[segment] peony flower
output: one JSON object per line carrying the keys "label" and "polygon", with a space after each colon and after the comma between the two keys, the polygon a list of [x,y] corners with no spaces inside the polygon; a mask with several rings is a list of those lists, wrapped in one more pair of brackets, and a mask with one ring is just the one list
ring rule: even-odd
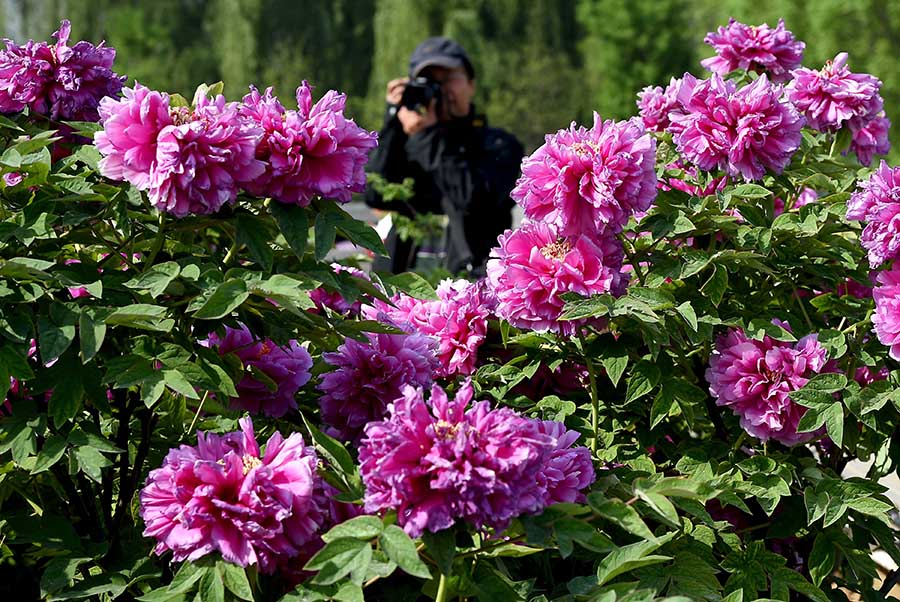
{"label": "peony flower", "polygon": [[[309,292],[310,298],[316,306],[316,311],[322,312],[326,307],[337,313],[349,318],[359,316],[362,305],[362,300],[358,299],[352,303],[350,303],[342,297],[339,292],[327,289],[323,286],[319,286]],[[350,266],[346,266],[336,263],[332,263],[331,266],[335,273],[345,272],[352,276],[368,281],[370,281],[369,275],[361,270]]]}
{"label": "peony flower", "polygon": [[448,279],[441,282],[436,291],[439,300],[422,300],[400,293],[392,300],[393,305],[375,300],[372,306],[363,307],[363,312],[367,319],[377,319],[380,313],[400,327],[432,337],[437,345],[436,353],[440,365],[436,376],[471,375],[475,370],[478,350],[486,336],[488,318],[491,314],[490,303],[486,302],[483,284]]}
{"label": "peony flower", "polygon": [[99,163],[100,172],[106,177],[121,181],[128,181],[141,191],[150,187],[152,173],[156,165],[157,141],[163,129],[174,124],[170,111],[168,95],[150,90],[137,83],[134,88],[124,88],[122,99],[105,98],[100,101],[99,114],[103,129],[95,134],[94,144],[103,156]]}
{"label": "peony flower", "polygon": [[638,94],[637,106],[644,126],[647,130],[655,132],[664,132],[670,123],[669,112],[680,110],[680,104],[678,100],[678,94],[682,86],[682,79],[677,79],[673,77],[666,88],[647,86]]}
{"label": "peony flower", "polygon": [[729,180],[728,175],[712,178],[705,184],[700,183],[701,175],[696,167],[688,164],[680,159],[666,166],[666,169],[681,169],[685,174],[681,177],[675,177],[661,178],[657,184],[658,190],[668,191],[674,189],[679,190],[693,197],[703,197],[711,195],[722,190],[727,186]]}
{"label": "peony flower", "polygon": [[546,136],[544,144],[522,162],[522,174],[510,196],[522,206],[527,217],[554,224],[562,236],[583,234],[600,235],[620,232],[633,212],[647,211],[656,196],[655,156],[656,143],[637,119],[622,122],[604,121],[595,112],[593,128],[575,127],[574,122],[569,129]]}
{"label": "peony flower", "polygon": [[867,222],[860,238],[862,246],[867,250],[870,266],[874,268],[889,260],[896,258],[900,252],[900,168],[892,168],[883,160],[879,167],[868,180],[860,183],[858,188],[851,196],[847,204],[846,219]]}
{"label": "peony flower", "polygon": [[859,366],[854,373],[854,379],[860,386],[865,387],[877,381],[882,381],[887,379],[890,375],[890,371],[887,367],[883,366],[877,369],[869,366]]}
{"label": "peony flower", "polygon": [[359,456],[361,475],[366,486],[365,507],[367,512],[397,510],[398,523],[411,536],[444,530],[462,519],[477,528],[488,527],[501,530],[517,515],[537,512],[549,504],[580,499],[580,490],[592,483],[595,477],[587,450],[569,449],[579,435],[562,426],[525,418],[509,408],[493,409],[484,401],[471,404],[474,389],[467,381],[451,401],[439,386],[432,387],[430,403],[425,402],[422,390],[407,386],[402,396],[390,405],[388,419],[367,425]]}
{"label": "peony flower", "polygon": [[263,455],[256,441],[252,422],[248,417],[240,420],[241,431],[223,435],[198,433],[197,447],[183,445],[169,452],[160,468],[151,471],[140,494],[140,514],[145,523],[143,535],[158,540],[154,550],[159,556],[171,549],[174,561],[194,561],[217,550],[226,561],[242,566],[257,565],[261,573],[270,574],[285,560],[298,556],[308,542],[312,541],[326,517],[315,494],[319,481],[316,471],[317,457],[313,449],[305,446],[302,436],[296,432],[285,439],[277,432],[269,438]]}
{"label": "peony flower", "polygon": [[3,175],[3,181],[6,187],[13,187],[17,185],[23,181],[24,177],[22,173],[13,171],[15,172],[9,172]]}
{"label": "peony flower", "polygon": [[[225,337],[214,332],[210,334],[208,344],[222,356],[233,352],[242,362],[246,371],[244,376],[236,387],[239,396],[230,400],[233,408],[278,418],[297,408],[295,397],[300,388],[310,380],[311,356],[297,341],[291,339],[286,346],[281,346],[268,339],[261,340],[256,338],[243,323],[239,328],[225,327]],[[262,382],[249,369],[256,370],[274,383],[276,390],[270,390],[271,383]]]}
{"label": "peony flower", "polygon": [[102,98],[118,95],[122,88],[126,76],[119,76],[111,70],[116,53],[114,49],[101,44],[96,46],[86,41],[79,41],[71,48],[67,44],[71,28],[69,20],[63,20],[59,30],[52,35],[58,40],[51,49],[55,58],[55,67],[53,80],[48,84],[47,95],[51,119],[98,121],[98,106]]}
{"label": "peony flower", "polygon": [[789,446],[809,440],[816,433],[797,433],[797,426],[806,409],[789,398],[789,393],[803,387],[811,377],[826,368],[826,350],[818,343],[816,334],[809,335],[792,344],[775,340],[767,336],[761,341],[749,339],[742,330],[732,329],[718,340],[705,376],[710,385],[710,392],[716,399],[717,405],[728,407],[740,420],[741,426],[751,435],[763,441],[773,439]]}
{"label": "peony flower", "polygon": [[900,268],[895,264],[891,269],[879,272],[877,276],[877,285],[872,292],[875,303],[875,311],[871,319],[879,342],[889,347],[889,356],[896,360],[900,360]]}
{"label": "peony flower", "polygon": [[623,293],[626,282],[620,271],[624,253],[620,244],[614,237],[604,237],[594,241],[585,236],[564,238],[551,225],[538,222],[525,222],[519,229],[507,231],[498,238],[499,247],[493,249],[487,265],[487,277],[489,285],[498,302],[496,314],[518,327],[539,331],[549,330],[567,335],[573,335],[585,321],[560,321],[559,317],[565,303],[561,298],[562,293],[573,292],[583,295],[606,294],[618,295]]}
{"label": "peony flower", "polygon": [[860,163],[865,166],[871,165],[873,154],[884,155],[890,151],[891,146],[888,134],[891,125],[889,120],[882,115],[871,118],[852,117],[848,122],[852,136],[849,151],[855,153]]}
{"label": "peony flower", "polygon": [[152,171],[148,193],[150,200],[158,209],[180,217],[190,214],[212,214],[236,198],[239,183],[252,180],[264,172],[267,165],[255,158],[256,146],[263,132],[259,127],[239,115],[236,103],[226,103],[224,96],[219,95],[213,101],[202,95],[193,110],[183,107],[170,109],[174,122],[161,130],[157,139],[156,164]]}
{"label": "peony flower", "polygon": [[773,82],[782,83],[790,79],[790,71],[801,65],[805,43],[797,40],[791,32],[785,29],[783,20],[779,20],[777,27],[773,29],[766,24],[752,26],[741,23],[732,18],[728,25],[706,35],[704,42],[715,50],[716,56],[702,60],[701,65],[713,73],[723,76],[738,69],[760,73],[766,72]]}
{"label": "peony flower", "polygon": [[266,163],[265,171],[243,181],[248,191],[259,196],[269,196],[282,202],[306,207],[316,195],[344,202],[351,201],[351,192],[362,192],[365,188],[366,180],[364,168],[370,151],[377,145],[377,134],[364,129],[343,115],[347,97],[334,91],[328,92],[313,106],[310,86],[305,80],[297,90],[298,111],[286,111],[268,87],[263,96],[254,88],[244,97],[241,113],[259,125],[264,134],[257,150],[257,157]]}
{"label": "peony flower", "polygon": [[328,426],[327,433],[344,441],[357,441],[367,423],[384,418],[389,403],[402,395],[403,388],[408,385],[424,387],[430,385],[439,364],[434,354],[435,344],[431,338],[418,333],[408,334],[367,333],[368,342],[362,342],[349,338],[334,352],[322,354],[324,361],[337,369],[323,375],[318,387],[323,393],[319,400],[322,422]]}
{"label": "peony flower", "polygon": [[872,118],[883,109],[883,101],[879,93],[882,82],[872,75],[852,73],[846,66],[848,57],[847,53],[840,53],[819,71],[803,68],[795,69],[792,74],[794,78],[786,87],[785,91],[789,100],[805,117],[809,126],[820,131],[837,131],[842,125],[853,117]]}
{"label": "peony flower", "polygon": [[791,104],[780,100],[781,90],[779,86],[770,85],[765,75],[760,76],[756,81],[738,90],[733,82],[723,80],[716,73],[707,80],[699,82],[691,89],[684,91],[684,114],[672,113],[670,129],[679,154],[704,170],[721,169],[734,178],[739,175],[748,181],[762,179],[767,170],[781,174],[800,144],[803,120]]}
{"label": "peony flower", "polygon": [[53,77],[54,67],[54,54],[45,42],[37,42],[30,40],[22,47],[8,39],[4,39],[6,50],[0,50],[0,112],[11,113],[23,111],[27,107],[44,114],[47,108],[46,90]]}

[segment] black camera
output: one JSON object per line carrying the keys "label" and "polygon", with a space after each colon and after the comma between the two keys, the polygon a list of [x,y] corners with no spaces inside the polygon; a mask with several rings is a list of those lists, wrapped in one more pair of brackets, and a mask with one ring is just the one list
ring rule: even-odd
{"label": "black camera", "polygon": [[442,95],[441,84],[426,77],[416,77],[408,82],[405,87],[400,103],[400,105],[414,111],[418,111],[422,109],[427,109],[433,99],[437,99],[438,106],[440,104]]}

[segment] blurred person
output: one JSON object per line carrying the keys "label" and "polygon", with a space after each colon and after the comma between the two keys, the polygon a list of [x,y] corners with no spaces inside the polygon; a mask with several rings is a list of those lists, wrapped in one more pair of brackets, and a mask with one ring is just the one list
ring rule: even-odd
{"label": "blurred person", "polygon": [[[508,195],[516,183],[523,154],[523,147],[514,136],[504,130],[488,127],[484,116],[476,113],[472,102],[476,89],[474,68],[463,48],[455,41],[442,37],[426,38],[410,56],[408,77],[394,79],[387,83],[385,123],[379,134],[379,146],[372,154],[366,170],[380,175],[388,182],[402,182],[406,177],[414,180],[413,197],[405,201],[387,201],[371,185],[366,194],[366,202],[370,207],[392,211],[409,218],[424,214],[445,214],[447,219],[441,250],[443,267],[455,274],[462,272],[475,277],[482,275],[491,248],[496,245],[498,235],[511,226],[513,202]],[[401,238],[394,224],[384,241],[391,257],[378,257],[372,268],[397,273],[416,267],[421,251],[417,242]]]}

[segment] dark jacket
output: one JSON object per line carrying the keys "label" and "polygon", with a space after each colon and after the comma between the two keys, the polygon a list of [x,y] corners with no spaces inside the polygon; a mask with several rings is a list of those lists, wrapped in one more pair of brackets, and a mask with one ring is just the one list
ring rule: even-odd
{"label": "dark jacket", "polygon": [[[414,180],[414,197],[405,203],[386,202],[370,186],[366,194],[366,202],[370,207],[394,210],[410,218],[419,213],[442,213],[448,216],[445,267],[451,272],[467,271],[480,275],[492,247],[496,246],[497,236],[511,226],[511,210],[514,203],[509,196],[518,176],[524,149],[516,138],[503,130],[487,127],[485,120],[472,114],[468,117],[438,124],[409,137],[404,133],[398,120],[389,112],[384,126],[379,134],[379,146],[371,155],[367,171],[381,174],[388,182],[399,182],[408,177]],[[416,250],[411,242],[400,240],[393,229],[385,242],[391,258],[376,258],[374,269],[401,272],[414,267]]]}

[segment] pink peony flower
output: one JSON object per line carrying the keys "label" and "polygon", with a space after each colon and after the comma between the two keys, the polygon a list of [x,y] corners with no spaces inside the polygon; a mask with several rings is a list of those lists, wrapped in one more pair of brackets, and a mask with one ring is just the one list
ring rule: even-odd
{"label": "pink peony flower", "polygon": [[[280,346],[268,339],[261,340],[256,338],[243,323],[238,329],[225,326],[225,336],[221,337],[215,332],[210,334],[208,344],[223,356],[232,352],[240,359],[246,371],[245,375],[236,387],[239,396],[230,400],[233,408],[278,418],[297,408],[295,397],[300,388],[310,380],[311,356],[297,341],[291,339],[286,346]],[[249,370],[254,369],[272,381],[276,387],[275,391],[270,390],[271,384],[259,380]]]}
{"label": "pink peony flower", "polygon": [[297,90],[298,111],[286,111],[268,87],[263,96],[254,88],[244,97],[241,113],[259,125],[264,133],[256,155],[266,163],[266,171],[244,181],[248,191],[259,196],[269,196],[281,202],[306,206],[316,195],[344,202],[351,201],[351,192],[363,192],[366,182],[364,168],[370,151],[377,145],[377,134],[364,129],[343,115],[347,96],[330,90],[313,106],[310,86],[305,80]]}
{"label": "pink peony flower", "polygon": [[527,217],[555,224],[562,236],[583,234],[600,235],[619,232],[633,213],[648,210],[656,195],[655,155],[656,143],[637,119],[622,122],[604,121],[595,112],[593,128],[575,127],[574,122],[569,129],[546,136],[544,144],[522,162],[522,174],[510,196],[522,206]]}
{"label": "pink peony flower", "polygon": [[733,82],[722,80],[719,75],[714,74],[707,80],[699,82],[690,90],[683,102],[684,114],[672,113],[669,129],[680,154],[703,170],[722,169],[730,176],[742,176],[746,181],[762,179],[767,170],[781,174],[800,144],[803,120],[791,104],[780,100],[781,90],[779,86],[770,85],[765,75],[760,76],[756,81],[738,90]]}
{"label": "pink peony flower", "polygon": [[363,307],[363,313],[369,319],[376,319],[381,313],[400,327],[432,337],[437,343],[437,355],[440,365],[436,376],[470,375],[475,371],[478,350],[486,336],[487,324],[491,311],[485,297],[483,285],[462,280],[447,280],[441,282],[436,290],[439,300],[420,300],[401,293],[392,300],[393,306],[375,299],[373,306]]}
{"label": "pink peony flower", "polygon": [[860,386],[865,387],[877,381],[882,381],[887,379],[890,374],[890,370],[884,366],[877,368],[866,366],[861,366],[856,369],[854,376],[854,379]]}
{"label": "pink peony flower", "polygon": [[434,354],[435,344],[432,339],[419,333],[403,334],[367,333],[368,343],[347,338],[337,351],[323,354],[324,361],[337,369],[323,375],[318,387],[323,393],[319,400],[322,421],[328,426],[327,433],[344,441],[357,441],[367,423],[384,418],[389,403],[402,395],[403,388],[408,385],[423,387],[431,384],[439,364]]}
{"label": "pink peony flower", "polygon": [[900,255],[900,168],[891,168],[884,160],[868,180],[860,183],[858,188],[851,196],[847,204],[846,219],[866,222],[860,240],[862,245],[867,251],[870,265],[874,268]]}
{"label": "pink peony flower", "polygon": [[877,276],[877,285],[873,291],[873,297],[875,301],[875,309],[872,321],[879,342],[889,347],[889,354],[891,358],[900,361],[900,268],[895,264],[891,269],[879,272]]}
{"label": "pink peony flower", "polygon": [[[309,294],[310,298],[316,306],[316,312],[322,312],[327,307],[333,311],[346,317],[354,317],[360,314],[363,301],[358,299],[351,304],[346,300],[336,291],[330,290],[322,286],[310,291]],[[370,281],[369,275],[361,270],[350,266],[346,266],[336,263],[332,263],[331,266],[335,273],[345,272],[355,277]]]}
{"label": "pink peony flower", "polygon": [[141,516],[145,523],[144,536],[157,539],[155,552],[160,555],[171,549],[174,561],[194,561],[217,550],[226,561],[242,566],[257,564],[261,573],[270,574],[284,561],[297,556],[314,537],[325,520],[325,514],[314,493],[320,480],[316,472],[317,458],[313,449],[305,446],[301,434],[295,433],[285,439],[277,432],[269,438],[263,455],[256,441],[252,422],[248,417],[240,420],[241,431],[223,435],[198,433],[198,445],[194,447],[184,445],[170,451],[161,467],[151,471],[140,494]]}
{"label": "pink peony flower", "polygon": [[638,94],[639,99],[637,104],[644,127],[649,131],[664,132],[670,123],[669,112],[680,110],[680,104],[678,100],[678,94],[682,86],[682,79],[677,79],[673,77],[666,88],[647,86]]}
{"label": "pink peony flower", "polygon": [[852,139],[849,151],[855,153],[860,163],[865,166],[871,165],[873,154],[884,155],[890,151],[891,146],[888,134],[891,123],[883,114],[872,118],[853,117],[848,122],[852,135]]}
{"label": "pink peony flower", "polygon": [[716,56],[701,61],[701,65],[710,71],[723,76],[738,69],[760,73],[766,72],[773,82],[782,83],[790,79],[790,71],[801,65],[805,43],[797,40],[791,32],[785,29],[783,20],[779,20],[777,27],[773,29],[766,24],[752,26],[741,23],[732,18],[727,27],[719,27],[717,32],[709,32],[703,41],[715,50]]}
{"label": "pink peony flower", "polygon": [[17,185],[23,181],[24,177],[21,172],[9,172],[3,175],[3,181],[6,187],[13,187]]}
{"label": "pink peony flower", "polygon": [[666,166],[667,169],[681,169],[685,174],[681,177],[675,177],[661,178],[656,187],[665,192],[673,189],[679,190],[693,197],[702,197],[713,195],[726,187],[729,181],[728,175],[712,178],[707,182],[701,184],[701,175],[696,167],[688,164],[680,159]]}
{"label": "pink peony flower", "polygon": [[136,83],[134,89],[124,88],[122,99],[105,98],[100,101],[99,114],[103,129],[95,134],[94,143],[103,156],[99,163],[100,172],[106,177],[121,181],[128,181],[141,191],[149,188],[157,157],[157,141],[163,129],[174,124],[170,111],[168,95],[150,90]]}
{"label": "pink peony flower", "polygon": [[852,73],[846,66],[848,57],[847,53],[839,53],[833,61],[828,61],[821,71],[817,71],[806,68],[800,68],[793,71],[794,78],[786,87],[785,91],[789,101],[806,117],[808,126],[820,131],[837,131],[846,122],[854,117],[871,118],[883,109],[883,101],[879,93],[882,82],[872,75]]}
{"label": "pink peony flower", "polygon": [[705,377],[710,384],[710,392],[716,399],[717,405],[728,407],[740,420],[741,426],[751,435],[763,441],[773,439],[789,446],[809,440],[816,433],[797,433],[797,426],[806,409],[790,399],[789,393],[803,387],[811,377],[826,368],[826,350],[818,343],[816,334],[807,335],[794,344],[774,340],[767,336],[761,341],[750,339],[741,330],[733,329],[719,339],[710,361]]}
{"label": "pink peony flower", "polygon": [[193,110],[181,106],[170,111],[175,122],[161,129],[157,142],[156,165],[152,172],[148,193],[151,201],[158,209],[180,217],[190,214],[212,214],[236,198],[239,183],[252,180],[264,172],[267,165],[255,158],[256,147],[263,131],[255,124],[239,115],[236,103],[226,103],[224,96],[218,95],[214,101],[202,96]]}
{"label": "pink peony flower", "polygon": [[439,386],[432,387],[430,403],[425,402],[422,390],[407,386],[402,397],[391,403],[388,419],[367,425],[359,456],[361,474],[366,487],[365,506],[367,512],[397,510],[399,524],[413,537],[427,531],[436,532],[450,527],[458,520],[464,520],[476,528],[487,526],[501,531],[515,516],[539,511],[549,503],[580,500],[580,490],[592,483],[595,477],[588,450],[570,449],[579,436],[563,426],[527,419],[508,408],[491,409],[486,401],[470,404],[473,396],[471,384],[466,382],[452,401]]}
{"label": "pink peony flower", "polygon": [[496,313],[514,326],[539,331],[549,330],[567,335],[573,335],[586,321],[558,321],[565,302],[561,298],[562,293],[573,292],[583,295],[606,294],[618,295],[623,293],[626,282],[620,271],[623,258],[622,246],[614,237],[604,237],[594,241],[585,236],[564,238],[551,225],[538,222],[526,222],[519,229],[507,231],[499,237],[499,247],[493,249],[487,265],[487,277],[489,285],[498,302]]}
{"label": "pink peony flower", "polygon": [[86,41],[79,41],[71,48],[67,44],[71,29],[69,20],[63,20],[59,30],[52,35],[58,40],[51,49],[55,58],[54,79],[48,84],[47,95],[51,119],[94,121],[99,119],[98,106],[101,100],[105,97],[118,95],[122,88],[126,76],[119,76],[111,70],[116,53],[114,49],[101,44],[96,46]]}

